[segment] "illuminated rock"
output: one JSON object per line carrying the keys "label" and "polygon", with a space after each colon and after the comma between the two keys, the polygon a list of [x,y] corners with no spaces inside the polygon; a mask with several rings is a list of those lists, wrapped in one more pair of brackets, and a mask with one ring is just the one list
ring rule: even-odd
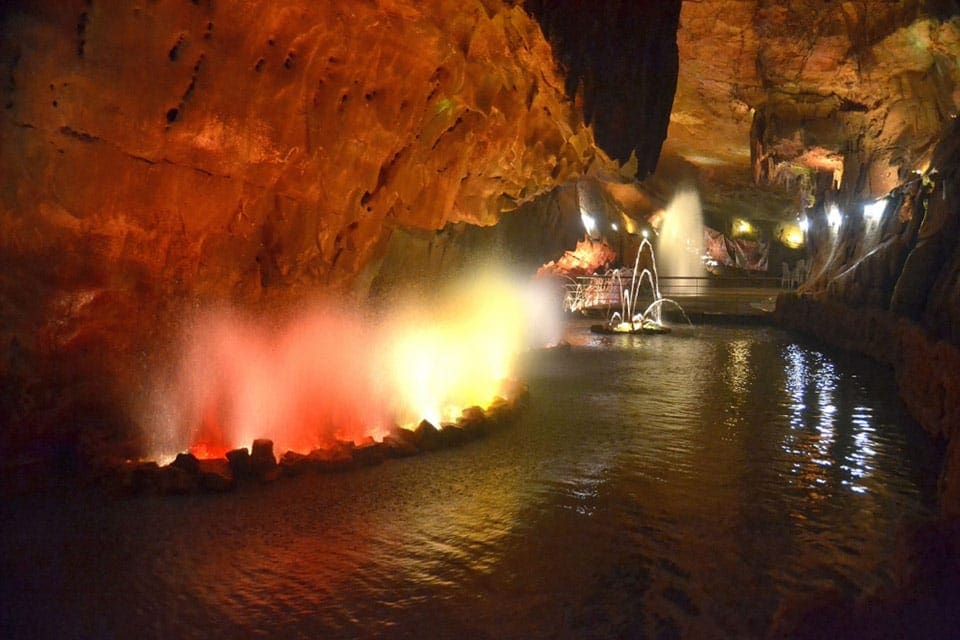
{"label": "illuminated rock", "polygon": [[320,449],[316,449],[310,452],[308,458],[313,467],[322,472],[339,472],[348,470],[353,468],[357,465],[354,456],[354,448],[352,443],[339,442],[328,448]]}
{"label": "illuminated rock", "polygon": [[391,458],[400,458],[409,457],[417,455],[419,451],[413,442],[412,437],[408,440],[396,435],[389,435],[384,437],[382,443],[386,457]]}
{"label": "illuminated rock", "polygon": [[[362,299],[391,235],[405,229],[436,230],[448,223],[491,225],[522,203],[588,171],[619,168],[597,147],[576,103],[567,95],[552,51],[535,20],[517,2],[388,0],[380,3],[304,2],[192,3],[164,0],[131,6],[40,1],[14,4],[0,13],[0,247],[6,267],[0,271],[1,376],[19,391],[0,400],[5,440],[21,449],[35,439],[66,442],[73,421],[57,420],[87,400],[83,410],[106,427],[130,431],[126,400],[141,392],[144,372],[158,369],[185,316],[199,306],[227,303],[251,312],[280,310],[320,294]],[[42,416],[25,414],[29,394],[53,389],[58,406]]]}
{"label": "illuminated rock", "polygon": [[483,409],[478,406],[472,406],[463,410],[461,417],[457,420],[457,424],[462,430],[465,438],[469,439],[476,438],[484,434],[487,418]]}

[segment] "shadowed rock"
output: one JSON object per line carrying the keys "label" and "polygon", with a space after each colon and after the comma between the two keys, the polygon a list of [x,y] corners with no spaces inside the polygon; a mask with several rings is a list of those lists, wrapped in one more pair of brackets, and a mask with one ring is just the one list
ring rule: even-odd
{"label": "shadowed rock", "polygon": [[441,427],[439,434],[442,446],[455,446],[463,443],[466,439],[463,429],[452,423],[444,423]]}
{"label": "shadowed rock", "polygon": [[200,470],[198,459],[193,454],[187,453],[180,453],[169,466],[181,469],[191,475],[198,475]]}
{"label": "shadowed rock", "polygon": [[227,452],[226,457],[230,464],[233,475],[237,478],[247,477],[252,475],[252,467],[250,454],[247,448],[239,448]]}
{"label": "shadowed rock", "polygon": [[273,452],[273,441],[268,439],[258,439],[253,442],[250,461],[253,474],[262,478],[266,478],[278,469],[276,459]]}
{"label": "shadowed rock", "polygon": [[307,455],[288,450],[281,458],[279,465],[283,476],[292,476],[299,475],[308,470],[314,465]]}
{"label": "shadowed rock", "polygon": [[120,467],[120,486],[124,491],[135,494],[140,494],[155,490],[159,487],[161,473],[160,468],[156,462],[127,461]]}
{"label": "shadowed rock", "polygon": [[414,431],[414,443],[420,450],[429,451],[435,450],[441,447],[442,443],[438,429],[427,419],[422,420]]}
{"label": "shadowed rock", "polygon": [[160,485],[160,489],[161,493],[169,495],[183,495],[196,492],[200,485],[199,469],[199,465],[195,474],[188,471],[182,466],[175,466],[172,464],[161,468]]}
{"label": "shadowed rock", "polygon": [[225,458],[218,458],[216,459],[206,459],[198,461],[199,469],[200,488],[205,491],[212,492],[224,492],[229,491],[235,488],[235,481],[230,462]]}
{"label": "shadowed rock", "polygon": [[385,448],[382,443],[372,442],[368,442],[354,448],[353,453],[354,458],[359,466],[371,466],[381,464],[384,460],[386,456]]}

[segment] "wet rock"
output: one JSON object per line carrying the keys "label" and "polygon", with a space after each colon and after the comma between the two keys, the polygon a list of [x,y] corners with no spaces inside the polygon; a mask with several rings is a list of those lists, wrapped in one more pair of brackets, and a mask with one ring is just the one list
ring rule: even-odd
{"label": "wet rock", "polygon": [[171,462],[169,466],[181,469],[191,475],[198,475],[200,470],[199,461],[193,454],[187,453],[181,453],[176,456],[175,460]]}
{"label": "wet rock", "polygon": [[202,490],[210,492],[224,492],[229,491],[235,488],[235,481],[230,462],[225,458],[220,458],[216,459],[209,459],[199,460],[199,483]]}
{"label": "wet rock", "polygon": [[157,490],[160,486],[161,474],[159,465],[155,462],[127,461],[119,469],[121,488],[125,491],[137,495]]}
{"label": "wet rock", "polygon": [[491,403],[485,412],[485,416],[488,422],[493,426],[499,426],[512,420],[514,416],[514,406],[504,398],[496,396]]}
{"label": "wet rock", "polygon": [[432,423],[425,419],[422,420],[414,431],[414,442],[418,449],[425,451],[430,451],[435,450],[441,447],[442,443],[439,431]]}
{"label": "wet rock", "polygon": [[410,429],[398,427],[392,431],[390,435],[398,440],[409,444],[416,447],[416,435],[414,431]]}
{"label": "wet rock", "polygon": [[381,464],[384,460],[386,456],[385,447],[380,443],[372,441],[353,448],[353,456],[358,465],[363,466],[371,466]]}
{"label": "wet rock", "polygon": [[282,475],[287,476],[294,476],[299,475],[311,469],[313,465],[307,455],[292,451],[287,451],[281,458],[279,464]]}
{"label": "wet rock", "polygon": [[463,429],[455,424],[451,423],[445,423],[441,425],[440,434],[440,440],[443,447],[455,446],[461,444],[466,441]]}
{"label": "wet rock", "polygon": [[172,464],[161,468],[160,485],[160,491],[166,495],[183,495],[193,493],[197,491],[200,483],[199,468],[197,469],[197,473],[191,473],[181,466],[175,466]]}
{"label": "wet rock", "polygon": [[248,477],[252,475],[252,467],[250,454],[247,448],[239,448],[226,452],[226,458],[229,462],[234,477],[239,478]]}
{"label": "wet rock", "polygon": [[466,439],[474,439],[484,434],[487,421],[486,414],[482,408],[478,406],[473,406],[464,409],[461,416],[457,421],[457,425],[463,430],[463,434]]}
{"label": "wet rock", "polygon": [[[397,435],[388,435],[382,440],[383,449],[387,458],[398,458],[409,457],[417,455],[419,451],[413,443],[412,439],[407,440]],[[412,438],[413,432],[408,430],[403,430],[409,433]]]}
{"label": "wet rock", "polygon": [[273,452],[273,441],[268,439],[258,439],[253,442],[250,460],[251,468],[253,474],[264,479],[278,470],[277,462]]}
{"label": "wet rock", "polygon": [[352,443],[337,442],[334,446],[323,449],[316,449],[310,452],[308,458],[311,464],[318,470],[322,472],[336,472],[345,471],[353,468],[356,464],[354,457],[354,448]]}

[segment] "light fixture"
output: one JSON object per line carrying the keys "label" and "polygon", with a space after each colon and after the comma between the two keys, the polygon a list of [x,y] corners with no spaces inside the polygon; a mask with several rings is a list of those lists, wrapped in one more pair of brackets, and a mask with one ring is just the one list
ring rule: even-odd
{"label": "light fixture", "polygon": [[798,226],[802,232],[806,233],[809,229],[809,219],[804,215],[799,218]]}
{"label": "light fixture", "polygon": [[649,232],[647,229],[643,229],[641,233],[643,238],[645,239],[649,238]]}
{"label": "light fixture", "polygon": [[614,231],[619,231],[619,228],[617,224],[615,223],[611,223],[611,229]]}
{"label": "light fixture", "polygon": [[886,198],[881,199],[863,205],[863,215],[866,220],[871,221],[875,221],[880,220],[886,211],[888,202]]}
{"label": "light fixture", "polygon": [[755,232],[753,225],[745,219],[735,218],[732,223],[732,234],[734,237],[749,236]]}
{"label": "light fixture", "polygon": [[584,227],[587,233],[592,237],[596,230],[596,222],[594,218],[582,210],[581,211],[581,219]]}
{"label": "light fixture", "polygon": [[836,229],[842,224],[843,217],[836,204],[831,204],[828,210],[827,217],[828,224],[831,228]]}

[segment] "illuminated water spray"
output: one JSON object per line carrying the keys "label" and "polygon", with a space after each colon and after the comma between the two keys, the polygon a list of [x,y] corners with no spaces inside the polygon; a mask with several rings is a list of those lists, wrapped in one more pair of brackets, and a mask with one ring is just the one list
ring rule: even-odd
{"label": "illuminated water spray", "polygon": [[667,276],[684,277],[699,277],[705,275],[702,259],[703,251],[703,225],[701,204],[697,191],[690,189],[682,189],[673,198],[664,212],[658,240],[658,249],[663,274]]}
{"label": "illuminated water spray", "polygon": [[247,446],[256,438],[272,438],[278,451],[308,452],[339,440],[357,442],[386,435],[394,426],[413,426],[425,417],[437,426],[459,415],[463,407],[488,405],[514,376],[515,358],[523,348],[542,345],[557,338],[544,334],[544,327],[559,326],[559,321],[544,323],[544,305],[530,301],[529,289],[505,278],[477,276],[469,286],[431,301],[430,309],[410,305],[373,321],[327,307],[305,312],[278,328],[223,312],[205,314],[192,325],[169,375],[158,381],[142,420],[153,457],[164,459],[188,449],[200,457],[221,456],[230,449]]}
{"label": "illuminated water spray", "polygon": [[[665,303],[675,306],[686,319],[685,313],[680,305],[673,300],[662,296],[659,287],[659,277],[654,249],[648,238],[644,236],[638,248],[633,269],[629,271],[630,276],[629,287],[625,286],[622,270],[616,270],[610,276],[620,292],[621,310],[613,313],[605,325],[595,325],[592,329],[597,332],[606,333],[664,333],[670,330],[662,324],[662,308]],[[649,251],[651,267],[639,270],[640,259],[645,249]],[[652,300],[639,312],[640,300],[648,297]],[[649,293],[642,297],[647,291],[644,287],[645,282],[649,287]]]}

